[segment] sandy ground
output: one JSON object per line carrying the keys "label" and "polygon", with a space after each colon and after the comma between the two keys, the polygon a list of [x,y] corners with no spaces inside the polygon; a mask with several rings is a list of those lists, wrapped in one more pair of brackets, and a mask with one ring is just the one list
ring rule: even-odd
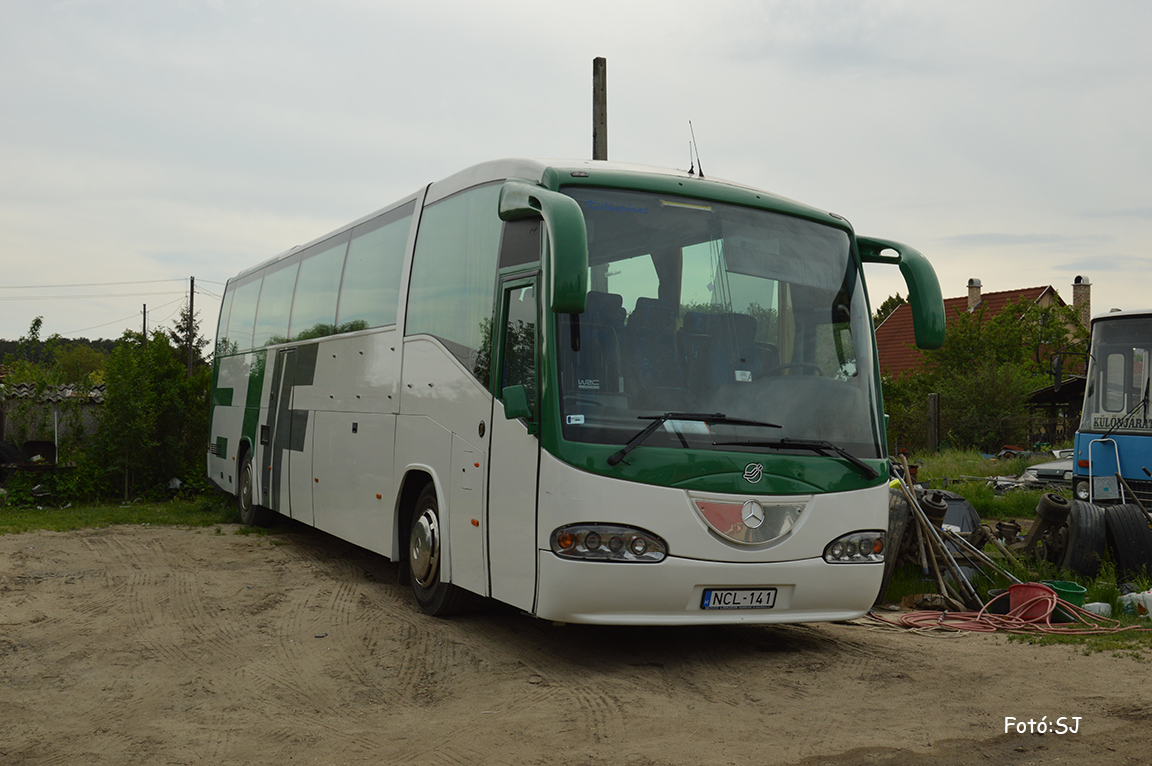
{"label": "sandy ground", "polygon": [[[267,537],[146,526],[0,537],[0,764],[676,764],[1147,763],[1151,757],[1147,719],[1152,712],[1152,677],[1145,658],[1091,654],[1066,646],[1035,647],[988,635],[941,639],[844,624],[741,628],[635,629],[554,626],[499,607],[448,620],[423,617],[397,579],[395,564],[310,529],[288,526]],[[1005,734],[1005,716],[1032,720],[1080,717],[1077,734]]]}

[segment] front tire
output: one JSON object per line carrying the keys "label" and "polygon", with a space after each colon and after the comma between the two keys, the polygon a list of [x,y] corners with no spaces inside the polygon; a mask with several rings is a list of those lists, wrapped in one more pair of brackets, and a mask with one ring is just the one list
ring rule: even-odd
{"label": "front tire", "polygon": [[409,580],[416,600],[422,611],[433,616],[447,616],[461,611],[467,603],[467,593],[456,586],[441,580],[442,560],[444,550],[437,495],[433,485],[429,484],[422,491],[413,510],[410,528],[408,551]]}

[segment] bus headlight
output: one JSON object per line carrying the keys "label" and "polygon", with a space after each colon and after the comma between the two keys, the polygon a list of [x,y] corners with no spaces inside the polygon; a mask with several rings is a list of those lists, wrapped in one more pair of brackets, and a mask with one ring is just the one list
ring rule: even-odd
{"label": "bus headlight", "polygon": [[872,563],[884,561],[885,536],[884,531],[866,531],[851,533],[840,537],[828,544],[824,550],[823,557],[826,562],[835,564],[850,563]]}
{"label": "bus headlight", "polygon": [[552,551],[561,558],[578,560],[644,563],[658,563],[667,556],[667,547],[664,541],[654,534],[638,528],[618,525],[591,523],[569,524],[552,532],[550,543]]}

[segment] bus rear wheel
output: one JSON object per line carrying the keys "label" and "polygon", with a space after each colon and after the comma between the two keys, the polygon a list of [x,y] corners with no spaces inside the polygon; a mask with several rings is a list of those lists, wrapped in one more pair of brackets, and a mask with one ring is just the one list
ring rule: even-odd
{"label": "bus rear wheel", "polygon": [[429,484],[422,491],[413,510],[410,528],[408,551],[408,562],[411,586],[417,602],[423,612],[433,616],[447,616],[461,611],[466,604],[467,594],[456,586],[440,580],[443,549],[442,528],[439,517],[438,501],[434,485]]}
{"label": "bus rear wheel", "polygon": [[272,523],[273,512],[266,508],[253,504],[253,491],[255,476],[250,452],[245,455],[239,475],[237,494],[237,509],[240,515],[241,523],[247,526],[267,526]]}

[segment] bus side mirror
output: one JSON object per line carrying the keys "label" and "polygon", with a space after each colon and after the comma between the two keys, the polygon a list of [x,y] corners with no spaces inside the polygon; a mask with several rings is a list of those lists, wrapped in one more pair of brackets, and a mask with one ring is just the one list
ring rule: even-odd
{"label": "bus side mirror", "polygon": [[505,221],[534,217],[542,217],[547,230],[548,252],[544,260],[545,277],[548,288],[548,309],[557,314],[584,313],[588,288],[588,255],[587,232],[583,215],[577,202],[571,197],[521,180],[509,179],[501,188],[499,202],[499,217]]}
{"label": "bus side mirror", "polygon": [[[871,238],[857,237],[857,244],[862,263],[881,263],[898,265],[909,289],[909,303],[912,310],[916,345],[923,349],[935,349],[942,346],[945,338],[945,313],[939,281],[931,264],[922,254],[913,248],[894,241]],[[886,250],[896,251],[895,256],[881,254]]]}
{"label": "bus side mirror", "polygon": [[527,390],[524,385],[514,385],[503,388],[502,397],[506,420],[521,419],[528,420],[529,434],[534,432],[534,425],[531,421],[532,416],[531,407],[528,397]]}
{"label": "bus side mirror", "polygon": [[1062,386],[1062,364],[1063,360],[1061,354],[1057,354],[1053,362],[1054,381],[1053,386],[1053,392],[1059,392]]}

